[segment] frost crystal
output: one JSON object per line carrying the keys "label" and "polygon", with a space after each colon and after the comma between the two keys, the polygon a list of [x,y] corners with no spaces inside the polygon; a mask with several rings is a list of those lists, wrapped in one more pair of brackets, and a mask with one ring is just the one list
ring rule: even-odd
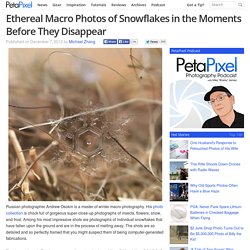
{"label": "frost crystal", "polygon": [[127,118],[118,118],[110,112],[98,112],[98,109],[91,106],[87,106],[89,107],[84,109],[87,114],[72,118],[67,119],[60,123],[57,129],[57,133],[63,142],[69,148],[74,159],[81,170],[86,171],[89,169],[94,171],[99,166],[96,166],[95,158],[99,156],[108,163],[117,161],[122,162],[127,162],[128,158],[126,154],[118,144],[112,139],[115,138],[120,142],[124,141],[127,134],[126,127],[131,119]]}

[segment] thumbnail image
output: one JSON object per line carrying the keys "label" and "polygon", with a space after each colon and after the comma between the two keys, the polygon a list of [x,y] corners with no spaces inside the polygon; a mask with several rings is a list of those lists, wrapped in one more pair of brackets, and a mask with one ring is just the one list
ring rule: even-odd
{"label": "thumbnail image", "polygon": [[170,250],[188,250],[188,247],[170,247]]}
{"label": "thumbnail image", "polygon": [[233,94],[231,93],[229,89],[223,86],[214,86],[214,87],[204,95],[204,101],[208,102],[217,116],[208,119],[203,123],[202,128],[244,128],[244,114],[238,112],[234,110],[235,98]]}
{"label": "thumbnail image", "polygon": [[135,48],[131,49],[95,48],[84,49],[80,48],[10,48],[9,53],[9,174],[8,178],[9,188],[8,193],[10,201],[123,201],[137,200],[162,201],[162,146],[161,142],[162,134],[162,50],[158,48]]}
{"label": "thumbnail image", "polygon": [[188,201],[188,183],[170,183],[170,201]]}
{"label": "thumbnail image", "polygon": [[188,159],[188,140],[170,140],[170,159]]}
{"label": "thumbnail image", "polygon": [[188,162],[181,162],[178,161],[174,162],[170,162],[170,180],[188,180]]}
{"label": "thumbnail image", "polygon": [[187,210],[186,205],[171,205],[171,209],[170,211],[172,220],[176,222],[184,222],[187,218]]}
{"label": "thumbnail image", "polygon": [[188,242],[188,226],[184,225],[178,225],[176,226],[170,226],[170,244],[187,244]]}
{"label": "thumbnail image", "polygon": [[[230,84],[230,86],[212,86],[208,89],[207,84],[194,80],[182,79],[184,80],[178,80],[170,84],[170,128],[222,128],[244,128],[244,115],[242,112],[241,100],[239,100],[239,88]],[[224,83],[229,79],[223,78]]]}

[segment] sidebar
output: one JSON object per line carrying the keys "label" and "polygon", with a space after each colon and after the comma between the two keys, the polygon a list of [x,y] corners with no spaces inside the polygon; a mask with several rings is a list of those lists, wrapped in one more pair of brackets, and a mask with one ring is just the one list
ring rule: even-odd
{"label": "sidebar", "polygon": [[170,115],[171,131],[169,137],[170,143],[169,156],[170,162],[169,166],[170,174],[170,200],[175,205],[171,205],[170,243],[172,250],[234,250],[242,249],[242,243],[246,238],[246,220],[244,216],[246,209],[247,184],[245,180],[246,166],[246,145],[244,127],[244,96],[242,70],[244,62],[244,48],[170,48],[170,55],[175,79],[170,84]]}

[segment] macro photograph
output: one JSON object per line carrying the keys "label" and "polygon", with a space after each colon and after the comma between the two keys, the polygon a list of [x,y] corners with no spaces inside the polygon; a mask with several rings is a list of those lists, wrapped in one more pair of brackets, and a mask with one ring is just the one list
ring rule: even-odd
{"label": "macro photograph", "polygon": [[162,50],[158,48],[55,48],[9,48],[9,133],[9,182],[8,197],[10,201],[151,201],[162,201]]}

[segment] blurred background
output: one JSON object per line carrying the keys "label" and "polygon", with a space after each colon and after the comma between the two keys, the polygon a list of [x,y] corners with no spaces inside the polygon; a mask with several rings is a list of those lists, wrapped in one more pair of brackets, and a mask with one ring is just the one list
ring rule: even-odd
{"label": "blurred background", "polygon": [[[162,125],[162,49],[59,49],[9,49],[9,192],[10,200],[99,200],[117,201],[122,200],[162,200],[161,174],[162,170],[162,151],[161,147]],[[36,157],[40,158],[34,164]],[[53,141],[57,144],[50,145]]]}

